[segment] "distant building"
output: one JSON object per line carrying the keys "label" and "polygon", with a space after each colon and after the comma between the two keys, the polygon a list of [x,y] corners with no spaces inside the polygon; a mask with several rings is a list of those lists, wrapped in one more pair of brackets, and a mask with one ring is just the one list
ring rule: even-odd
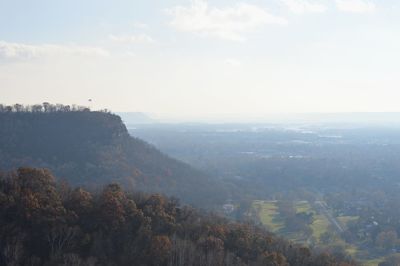
{"label": "distant building", "polygon": [[224,204],[223,207],[224,212],[228,214],[233,212],[235,209],[234,205],[232,204]]}

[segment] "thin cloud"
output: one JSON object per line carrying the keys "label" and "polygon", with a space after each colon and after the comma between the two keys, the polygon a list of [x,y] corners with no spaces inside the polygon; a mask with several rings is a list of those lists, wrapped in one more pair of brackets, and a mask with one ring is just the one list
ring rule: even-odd
{"label": "thin cloud", "polygon": [[134,28],[139,29],[148,29],[149,27],[149,25],[145,23],[138,22],[134,22],[133,25]]}
{"label": "thin cloud", "polygon": [[326,11],[327,7],[324,5],[315,1],[303,0],[280,0],[290,11],[291,12],[296,14],[315,13],[322,13]]}
{"label": "thin cloud", "polygon": [[19,43],[12,43],[4,41],[0,41],[0,59],[13,60],[25,60],[51,56],[100,56],[104,57],[110,55],[107,51],[101,48],[97,47],[93,47],[73,45],[59,45],[49,44],[35,45]]}
{"label": "thin cloud", "polygon": [[153,38],[145,34],[140,34],[136,35],[111,35],[109,36],[110,40],[114,41],[115,42],[130,44],[140,44],[138,43],[147,44],[153,43],[155,42]]}
{"label": "thin cloud", "polygon": [[285,25],[288,23],[286,19],[281,17],[270,14],[268,11],[255,5],[240,3],[233,6],[222,8],[210,7],[207,1],[202,0],[192,1],[191,6],[177,6],[167,10],[167,13],[172,17],[171,26],[178,31],[195,33],[204,36],[214,37],[225,40],[237,41],[241,41],[245,40],[245,34],[268,24]]}
{"label": "thin cloud", "polygon": [[367,0],[336,0],[336,5],[339,10],[344,12],[361,13],[371,13],[375,11],[376,7],[375,3],[371,1]]}
{"label": "thin cloud", "polygon": [[233,58],[229,58],[225,60],[225,64],[226,64],[232,67],[239,67],[243,64],[240,63],[242,62],[238,60]]}

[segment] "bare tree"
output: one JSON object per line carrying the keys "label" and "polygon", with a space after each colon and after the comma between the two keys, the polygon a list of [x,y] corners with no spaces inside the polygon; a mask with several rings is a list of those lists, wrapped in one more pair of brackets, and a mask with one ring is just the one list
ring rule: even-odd
{"label": "bare tree", "polygon": [[23,105],[16,103],[18,104],[14,104],[13,108],[15,112],[22,112],[24,107],[23,106]]}
{"label": "bare tree", "polygon": [[63,250],[69,247],[72,243],[77,233],[77,229],[72,227],[63,226],[59,226],[52,229],[48,232],[47,236],[47,240],[49,244],[50,248],[50,252],[51,256],[55,256],[60,254]]}
{"label": "bare tree", "polygon": [[43,106],[39,104],[35,104],[37,105],[33,105],[32,108],[32,112],[42,112],[43,108]]}
{"label": "bare tree", "polygon": [[16,266],[20,265],[23,255],[23,248],[22,241],[23,237],[21,236],[17,236],[8,241],[6,245],[3,250],[3,255],[7,266]]}
{"label": "bare tree", "polygon": [[44,111],[46,112],[50,111],[49,110],[50,103],[46,102],[44,102],[43,105]]}

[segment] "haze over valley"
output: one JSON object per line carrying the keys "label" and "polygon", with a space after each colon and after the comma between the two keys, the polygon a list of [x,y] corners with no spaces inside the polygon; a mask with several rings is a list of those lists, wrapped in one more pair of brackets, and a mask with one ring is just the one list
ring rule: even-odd
{"label": "haze over valley", "polygon": [[137,0],[0,0],[0,266],[358,266],[400,266],[400,46],[400,2],[396,0]]}

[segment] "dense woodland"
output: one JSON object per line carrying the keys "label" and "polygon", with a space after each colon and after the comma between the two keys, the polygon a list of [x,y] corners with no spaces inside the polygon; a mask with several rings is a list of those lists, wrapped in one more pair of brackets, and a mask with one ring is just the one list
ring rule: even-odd
{"label": "dense woodland", "polygon": [[202,214],[189,207],[180,206],[174,198],[169,199],[157,194],[125,193],[119,185],[109,184],[97,193],[91,193],[81,188],[72,188],[64,183],[56,183],[54,178],[48,170],[28,168],[21,168],[16,171],[2,175],[0,181],[0,265],[186,265],[328,265],[355,265],[338,255],[315,254],[306,247],[297,246],[250,225],[234,223],[212,215]]}
{"label": "dense woodland", "polygon": [[87,107],[56,105],[45,103],[41,105],[25,106],[17,104],[13,106],[0,105],[0,169],[11,170],[20,166],[43,167],[51,169],[60,179],[65,179],[71,184],[84,186],[90,189],[95,189],[99,185],[103,185],[113,181],[118,182],[129,188],[142,191],[160,192],[171,196],[175,196],[186,202],[202,206],[210,206],[224,201],[227,197],[227,189],[216,180],[193,168],[188,165],[173,159],[163,154],[152,146],[139,139],[130,136],[120,117],[110,113],[106,110],[92,112]]}

